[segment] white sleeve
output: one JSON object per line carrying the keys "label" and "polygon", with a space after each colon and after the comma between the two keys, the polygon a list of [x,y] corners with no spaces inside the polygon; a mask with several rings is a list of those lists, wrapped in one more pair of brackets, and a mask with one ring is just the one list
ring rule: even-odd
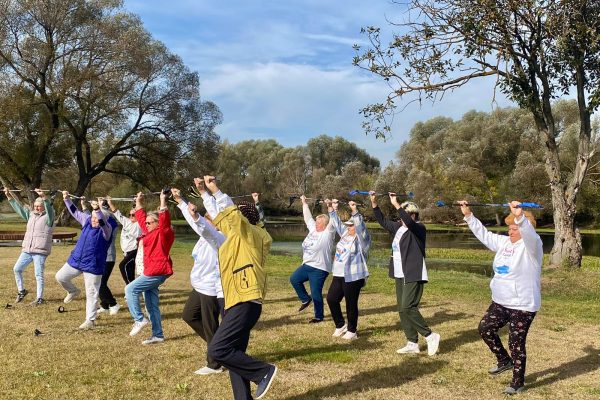
{"label": "white sleeve", "polygon": [[535,230],[535,229],[526,217],[522,215],[520,220],[515,219],[515,223],[519,226],[519,230],[525,246],[527,252],[534,258],[543,257],[544,254],[540,254],[540,249],[543,253],[543,245],[540,245],[542,242],[540,237]]}
{"label": "white sleeve", "polygon": [[477,218],[472,214],[463,218],[467,222],[469,227],[478,240],[483,244],[489,249],[496,252],[500,249],[502,245],[508,238],[505,236],[496,234],[489,232]]}
{"label": "white sleeve", "polygon": [[203,204],[204,206],[210,216],[214,219],[219,213],[217,206],[216,199],[211,195],[207,192],[202,193]]}
{"label": "white sleeve", "polygon": [[316,223],[312,216],[309,206],[305,203],[302,208],[303,208],[303,214],[304,220],[309,231],[310,232],[314,231],[316,228]]}
{"label": "white sleeve", "polygon": [[228,195],[223,193],[219,191],[214,194],[214,195],[217,205],[219,213],[220,212],[224,210],[228,207],[233,206],[234,204],[232,200]]}

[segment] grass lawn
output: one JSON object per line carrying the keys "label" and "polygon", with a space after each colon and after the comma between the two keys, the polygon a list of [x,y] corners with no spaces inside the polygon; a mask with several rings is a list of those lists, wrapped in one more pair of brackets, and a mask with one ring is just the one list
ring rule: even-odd
{"label": "grass lawn", "polygon": [[[421,310],[432,328],[442,336],[439,355],[430,358],[425,354],[401,356],[394,351],[405,344],[396,313],[393,283],[384,269],[372,269],[370,279],[360,298],[359,339],[349,343],[331,337],[334,327],[327,311],[325,323],[308,325],[309,313],[297,314],[298,303],[287,279],[300,262],[298,257],[271,256],[269,260],[269,291],[261,319],[253,331],[248,351],[251,355],[275,364],[281,369],[266,399],[502,399],[501,391],[510,383],[510,373],[495,377],[488,376],[486,370],[496,362],[477,334],[477,324],[490,302],[489,279],[482,275],[448,271],[430,271],[430,282],[426,287]],[[19,248],[0,248],[0,294],[3,304],[12,303],[12,309],[0,308],[1,399],[232,399],[228,375],[198,376],[192,372],[204,365],[206,345],[181,319],[181,312],[190,290],[191,245],[176,243],[172,252],[176,272],[161,288],[161,308],[166,341],[163,345],[143,346],[139,343],[149,335],[149,328],[134,338],[128,336],[132,321],[125,308],[117,316],[100,315],[95,330],[82,332],[76,329],[84,319],[85,300],[81,297],[66,305],[61,302],[65,294],[53,278],[67,258],[73,246],[57,244],[47,262],[45,306],[14,305],[15,288],[12,267],[20,252]],[[588,260],[584,269],[576,272],[545,270],[543,281],[543,306],[531,328],[528,341],[527,390],[519,399],[598,399],[600,395],[600,273],[595,260]],[[437,259],[472,259],[475,263],[490,258],[492,253],[437,249],[428,255]],[[123,283],[116,269],[109,284],[123,306]],[[33,269],[30,265],[26,271],[26,287],[34,293]],[[59,305],[64,305],[67,312],[57,313]],[[82,277],[74,282],[83,289]],[[35,337],[34,329],[39,329],[43,334]],[[35,299],[30,293],[24,303]]]}

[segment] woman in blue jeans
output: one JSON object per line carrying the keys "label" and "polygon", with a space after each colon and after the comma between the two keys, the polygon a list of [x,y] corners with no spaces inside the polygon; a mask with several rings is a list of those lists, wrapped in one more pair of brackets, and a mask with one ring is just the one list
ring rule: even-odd
{"label": "woman in blue jeans", "polygon": [[[144,269],[142,275],[127,285],[125,289],[128,306],[134,321],[130,336],[135,336],[150,322],[152,326],[152,336],[148,339],[141,342],[145,345],[165,342],[162,328],[159,304],[159,287],[173,274],[172,263],[169,253],[174,240],[174,232],[171,226],[170,216],[166,203],[167,194],[163,191],[160,195],[160,205],[159,212],[152,212],[146,213],[143,207],[143,194],[139,192],[136,198],[136,218],[142,230],[141,240],[144,248]],[[143,316],[138,295],[143,293],[150,321]]]}
{"label": "woman in blue jeans", "polygon": [[[324,305],[322,291],[325,281],[332,268],[332,260],[333,246],[336,232],[327,214],[322,214],[313,219],[312,215],[305,196],[301,196],[304,219],[309,232],[302,244],[303,252],[303,258],[302,265],[296,269],[290,277],[290,282],[295,290],[301,303],[298,312],[303,312],[313,301],[314,311],[314,318],[310,319],[308,323],[318,323],[323,321],[324,315]],[[307,292],[304,284],[307,280],[309,282],[311,291],[310,296]]]}

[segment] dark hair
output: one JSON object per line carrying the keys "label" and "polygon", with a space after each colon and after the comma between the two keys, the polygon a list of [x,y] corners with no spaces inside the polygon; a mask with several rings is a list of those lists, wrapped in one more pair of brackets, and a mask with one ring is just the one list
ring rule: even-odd
{"label": "dark hair", "polygon": [[259,213],[254,203],[246,202],[247,201],[242,201],[236,206],[242,214],[252,225],[256,225],[260,220]]}

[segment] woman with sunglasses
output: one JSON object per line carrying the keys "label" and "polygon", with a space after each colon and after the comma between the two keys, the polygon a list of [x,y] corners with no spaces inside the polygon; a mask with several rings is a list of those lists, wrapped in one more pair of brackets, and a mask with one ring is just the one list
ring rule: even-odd
{"label": "woman with sunglasses", "polygon": [[[325,202],[328,208],[330,218],[340,238],[336,248],[332,271],[333,278],[327,293],[327,302],[336,328],[332,336],[348,340],[357,340],[358,301],[361,290],[364,286],[369,275],[367,261],[371,240],[364,221],[357,208],[357,204],[353,201],[348,202],[351,212],[351,218],[342,224],[337,212],[339,204],[337,199],[330,200],[328,198]],[[347,322],[344,319],[341,309],[341,301],[345,297]]]}
{"label": "woman with sunglasses", "polygon": [[[141,342],[145,345],[165,342],[162,328],[159,304],[159,287],[173,274],[172,261],[169,253],[174,241],[174,232],[171,226],[170,215],[167,206],[167,193],[163,190],[160,195],[160,207],[158,212],[146,212],[143,207],[144,199],[143,193],[139,192],[136,197],[136,208],[135,217],[143,233],[140,239],[143,243],[144,251],[144,267],[143,274],[128,284],[125,289],[126,297],[129,309],[134,321],[130,336],[135,336],[150,322],[152,327],[152,336],[148,339]],[[143,292],[144,298],[150,321],[142,314],[139,297]]]}
{"label": "woman with sunglasses", "polygon": [[136,219],[136,211],[134,206],[129,212],[127,216],[123,215],[114,205],[110,197],[106,198],[111,211],[122,226],[122,230],[120,240],[120,244],[124,257],[119,265],[119,269],[126,285],[132,282],[135,278],[135,260],[138,249],[138,239],[141,235],[142,231]]}

